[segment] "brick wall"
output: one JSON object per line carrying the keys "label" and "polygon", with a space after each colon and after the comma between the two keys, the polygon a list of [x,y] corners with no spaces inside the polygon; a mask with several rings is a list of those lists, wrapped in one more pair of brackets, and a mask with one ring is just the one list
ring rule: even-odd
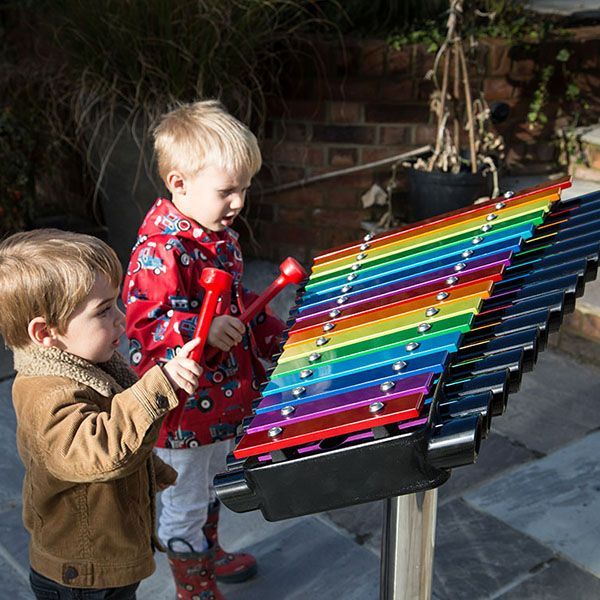
{"label": "brick wall", "polygon": [[[389,177],[389,168],[360,172],[274,194],[261,195],[261,191],[280,184],[382,159],[431,143],[435,128],[430,122],[428,102],[432,85],[423,78],[433,64],[434,55],[418,44],[396,51],[380,40],[346,41],[344,50],[337,44],[318,44],[318,65],[312,60],[297,60],[285,70],[285,101],[271,104],[266,140],[263,146],[265,165],[249,204],[248,221],[260,247],[255,254],[275,261],[291,254],[308,264],[312,256],[327,248],[356,240],[365,233],[360,223],[375,216],[362,207],[361,196],[375,182],[385,183]],[[489,39],[480,44],[477,77],[488,102],[503,101],[511,107],[510,117],[497,128],[505,139],[507,147],[506,171],[556,170],[557,149],[552,140],[555,128],[565,124],[564,80],[558,69],[549,84],[548,123],[531,130],[527,125],[526,118],[539,69],[548,58],[556,55],[565,42],[539,47],[511,47],[506,41]],[[577,85],[592,99],[589,112],[600,114],[594,100],[600,87],[600,27],[578,31],[577,39],[568,43],[571,57],[565,67],[577,72]],[[400,217],[406,217],[406,175],[400,175],[397,211]]]}

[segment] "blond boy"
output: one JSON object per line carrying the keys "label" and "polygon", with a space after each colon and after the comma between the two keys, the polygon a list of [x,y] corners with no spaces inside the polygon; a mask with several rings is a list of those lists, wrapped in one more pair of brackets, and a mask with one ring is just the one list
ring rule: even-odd
{"label": "blond boy", "polygon": [[228,443],[242,419],[251,412],[251,404],[265,375],[260,358],[270,358],[277,349],[283,324],[270,313],[262,312],[247,327],[238,317],[256,296],[242,287],[243,260],[237,237],[231,226],[242,210],[251,181],[262,163],[256,139],[249,129],[231,115],[215,100],[182,105],[163,116],[154,132],[155,150],[159,171],[171,198],[159,198],[149,210],[139,231],[125,280],[123,300],[126,305],[127,332],[133,365],[140,374],[164,361],[190,338],[203,295],[200,279],[202,270],[208,266],[223,269],[233,276],[232,289],[223,297],[209,331],[206,355],[213,358],[204,363],[204,374],[195,393],[187,397],[181,423],[166,419],[157,442],[158,455],[179,472],[178,486],[163,492],[158,534],[169,549],[168,555],[177,587],[178,599],[190,600],[209,588],[214,598],[222,598],[212,579],[240,583],[257,572],[256,562],[250,554],[225,552],[219,545],[217,534],[219,507],[212,488],[213,475],[224,469]]}

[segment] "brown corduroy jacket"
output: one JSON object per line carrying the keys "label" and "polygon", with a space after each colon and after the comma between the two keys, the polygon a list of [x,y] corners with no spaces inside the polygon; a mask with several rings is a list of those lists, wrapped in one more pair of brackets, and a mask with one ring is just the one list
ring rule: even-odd
{"label": "brown corduroy jacket", "polygon": [[155,492],[157,483],[174,483],[177,474],[152,452],[163,416],[178,404],[177,397],[160,367],[153,367],[139,381],[118,353],[107,363],[96,365],[55,348],[31,348],[15,351],[15,368],[18,373],[13,386],[13,401],[17,418],[17,446],[26,471],[23,488],[23,521],[31,536],[29,556],[32,568],[44,576],[69,587],[96,588],[117,587],[132,584],[150,575],[155,569],[153,554],[155,548],[162,549],[155,535]]}

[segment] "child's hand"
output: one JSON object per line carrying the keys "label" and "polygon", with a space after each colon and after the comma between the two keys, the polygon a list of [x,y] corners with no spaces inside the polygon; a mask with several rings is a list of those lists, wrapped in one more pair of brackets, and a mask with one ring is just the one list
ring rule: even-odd
{"label": "child's hand", "polygon": [[201,341],[197,338],[186,343],[175,357],[167,362],[162,368],[167,378],[175,391],[182,389],[189,394],[192,394],[198,386],[199,378],[202,374],[203,370],[195,361],[188,357],[190,353],[198,344]]}
{"label": "child's hand", "polygon": [[245,331],[245,326],[238,318],[228,315],[223,315],[214,318],[211,324],[207,340],[210,345],[223,351],[228,352],[234,346],[240,342]]}

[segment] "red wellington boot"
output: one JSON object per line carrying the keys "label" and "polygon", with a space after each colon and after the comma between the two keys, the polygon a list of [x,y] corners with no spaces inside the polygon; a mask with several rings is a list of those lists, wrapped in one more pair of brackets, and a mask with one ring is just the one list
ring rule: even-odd
{"label": "red wellington boot", "polygon": [[[176,583],[177,600],[226,600],[217,587],[214,570],[214,548],[204,552],[196,552],[192,546],[186,540],[179,538],[173,538],[168,541],[167,557]],[[180,552],[172,550],[172,545],[176,542],[182,543],[189,547],[189,552]]]}
{"label": "red wellington boot", "polygon": [[216,499],[209,507],[206,523],[203,528],[204,534],[214,550],[215,575],[217,580],[224,583],[239,583],[245,581],[257,573],[257,564],[255,558],[251,555],[247,553],[229,553],[222,549],[218,541],[218,524],[219,518],[220,502]]}

